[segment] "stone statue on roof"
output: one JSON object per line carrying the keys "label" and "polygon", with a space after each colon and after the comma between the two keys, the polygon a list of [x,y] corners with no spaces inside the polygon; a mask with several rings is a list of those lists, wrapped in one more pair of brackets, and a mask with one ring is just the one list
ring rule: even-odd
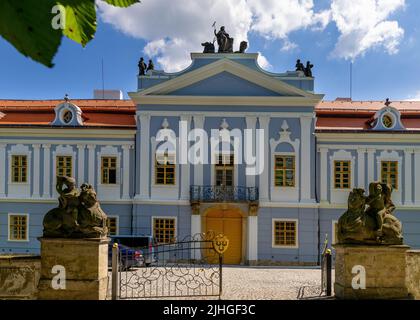
{"label": "stone statue on roof", "polygon": [[145,75],[147,68],[146,63],[145,65],[144,59],[145,58],[141,57],[138,63],[139,72],[139,76]]}
{"label": "stone statue on roof", "polygon": [[217,33],[215,28],[214,33],[219,47],[218,50],[219,53],[232,53],[233,51],[233,45],[234,39],[230,37],[228,33],[225,31],[225,27],[223,25]]}

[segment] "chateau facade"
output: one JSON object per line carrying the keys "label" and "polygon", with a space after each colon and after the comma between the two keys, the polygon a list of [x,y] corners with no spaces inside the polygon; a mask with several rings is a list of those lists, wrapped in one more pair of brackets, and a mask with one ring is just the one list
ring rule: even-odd
{"label": "chateau facade", "polygon": [[[323,102],[323,95],[314,93],[314,78],[301,71],[293,71],[277,74],[262,70],[257,63],[258,53],[191,53],[192,63],[186,70],[172,74],[154,70],[138,77],[138,91],[129,93],[131,100],[76,100],[20,101],[0,100],[0,253],[38,253],[43,217],[57,202],[55,175],[69,175],[75,177],[78,185],[87,182],[94,186],[104,211],[109,215],[111,234],[153,234],[159,243],[210,230],[225,233],[231,241],[224,262],[231,264],[281,263],[294,264],[316,264],[326,235],[334,243],[336,222],[347,207],[347,197],[353,187],[368,189],[368,183],[376,180],[393,184],[393,198],[397,207],[396,214],[403,224],[405,242],[412,247],[420,247],[420,102],[357,102],[344,99]],[[161,128],[173,132],[177,147],[183,145],[189,148],[201,137],[192,133],[190,141],[183,139],[183,130],[204,129],[210,141],[213,129],[242,132],[251,128],[251,140],[243,140],[240,156],[231,149],[213,153],[207,143],[209,163],[183,163],[179,147],[156,156]],[[262,172],[256,175],[247,174],[248,163],[237,161],[237,157],[245,159],[246,150],[263,155]],[[257,129],[263,129],[262,145],[258,145]]]}

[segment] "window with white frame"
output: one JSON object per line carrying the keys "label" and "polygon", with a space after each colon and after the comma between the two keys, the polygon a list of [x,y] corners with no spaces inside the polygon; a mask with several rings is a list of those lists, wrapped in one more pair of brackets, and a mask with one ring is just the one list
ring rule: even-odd
{"label": "window with white frame", "polygon": [[72,177],[73,173],[73,160],[72,156],[57,156],[56,159],[56,175],[61,176],[63,176]]}
{"label": "window with white frame", "polygon": [[275,178],[274,185],[277,187],[295,187],[295,155],[275,155],[274,162],[275,160],[274,167],[274,180]]}
{"label": "window with white frame", "polygon": [[29,180],[27,178],[28,168],[28,160],[26,155],[12,155],[11,160],[11,181],[14,183],[25,183]]}
{"label": "window with white frame", "polygon": [[176,235],[176,220],[175,218],[163,217],[156,217],[152,219],[153,236],[158,244],[165,244],[172,243],[175,241]]}
{"label": "window with white frame", "polygon": [[116,184],[117,182],[117,157],[104,156],[102,157],[101,158],[101,183],[104,184]]}
{"label": "window with white frame", "polygon": [[28,215],[26,214],[9,214],[8,219],[8,232],[9,230],[8,237],[9,241],[28,241],[28,232],[29,226]]}
{"label": "window with white frame", "polygon": [[108,234],[109,236],[118,235],[119,233],[119,227],[118,220],[118,216],[108,216],[107,220]]}
{"label": "window with white frame", "polygon": [[294,248],[298,247],[298,220],[292,219],[273,219],[272,227],[273,247],[277,247]]}
{"label": "window with white frame", "polygon": [[220,186],[234,186],[234,155],[229,153],[230,154],[220,154],[216,155],[215,172],[215,185]]}
{"label": "window with white frame", "polygon": [[176,181],[175,176],[176,164],[176,154],[166,152],[162,154],[156,153],[155,162],[155,185],[175,185]]}

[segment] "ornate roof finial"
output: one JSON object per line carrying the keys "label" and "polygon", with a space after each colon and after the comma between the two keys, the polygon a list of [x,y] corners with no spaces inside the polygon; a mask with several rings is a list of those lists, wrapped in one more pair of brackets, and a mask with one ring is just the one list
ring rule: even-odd
{"label": "ornate roof finial", "polygon": [[69,102],[70,99],[68,94],[66,93],[64,97],[64,100],[67,102]]}
{"label": "ornate roof finial", "polygon": [[390,99],[388,98],[386,98],[385,106],[389,107],[391,104]]}

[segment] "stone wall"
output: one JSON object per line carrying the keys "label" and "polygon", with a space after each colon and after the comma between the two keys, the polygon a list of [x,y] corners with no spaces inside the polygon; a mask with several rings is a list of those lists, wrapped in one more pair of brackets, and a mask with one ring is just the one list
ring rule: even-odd
{"label": "stone wall", "polygon": [[38,289],[37,289],[40,277],[41,263],[40,256],[30,255],[0,255],[0,299],[37,299]]}
{"label": "stone wall", "polygon": [[407,271],[406,282],[408,290],[410,295],[417,300],[420,300],[420,250],[409,250],[406,254]]}

